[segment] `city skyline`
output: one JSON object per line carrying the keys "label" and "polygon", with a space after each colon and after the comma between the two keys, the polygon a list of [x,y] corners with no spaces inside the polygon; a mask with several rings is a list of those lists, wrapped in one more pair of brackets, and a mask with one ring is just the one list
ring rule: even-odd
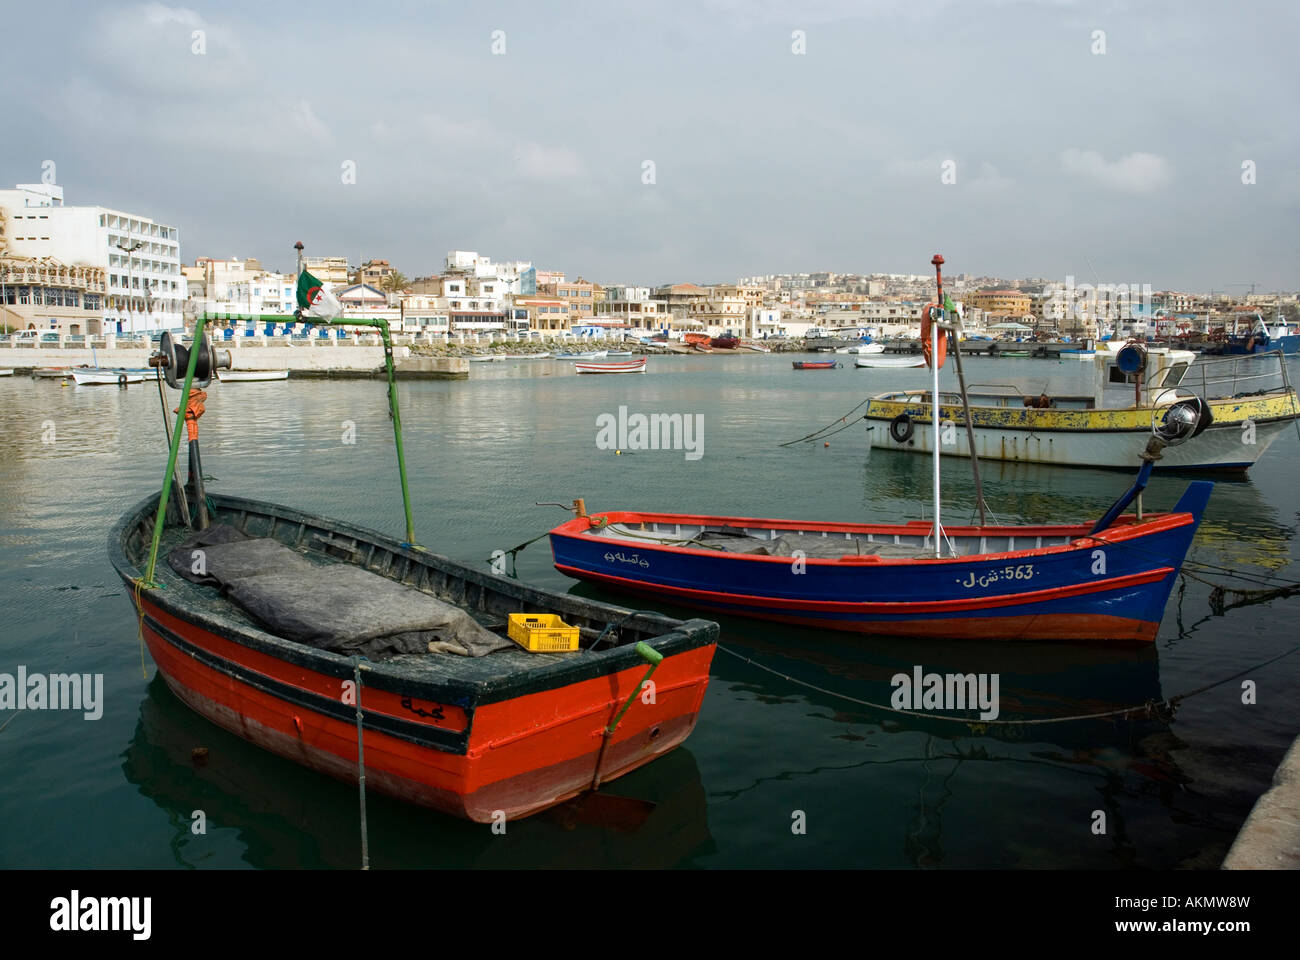
{"label": "city skyline", "polygon": [[[485,10],[370,9],[360,22],[340,5],[320,4],[311,22],[268,23],[261,8],[246,4],[196,10],[147,3],[73,19],[62,4],[11,13],[17,36],[59,19],[66,45],[83,55],[51,77],[39,43],[15,49],[11,94],[44,103],[61,120],[0,144],[11,182],[38,182],[51,164],[69,202],[138,210],[179,227],[182,257],[255,257],[271,268],[293,270],[292,243],[302,239],[310,255],[387,258],[410,278],[436,272],[447,249],[471,249],[609,283],[733,282],[740,277],[784,273],[924,273],[931,253],[943,252],[953,274],[1151,284],[1155,289],[1295,291],[1300,183],[1295,125],[1279,123],[1296,70],[1287,42],[1298,15],[1286,5],[1263,3],[1232,11],[1153,4],[1137,12],[1110,4],[1034,3],[749,5],[714,2],[699,8],[595,7],[552,14],[511,3]],[[934,49],[933,69],[920,68],[924,49]]]}

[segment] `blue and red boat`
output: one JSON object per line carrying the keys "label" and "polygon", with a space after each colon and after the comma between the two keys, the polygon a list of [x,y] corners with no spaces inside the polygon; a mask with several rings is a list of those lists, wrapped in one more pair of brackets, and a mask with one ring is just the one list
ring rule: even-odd
{"label": "blue and red boat", "polygon": [[[1208,403],[1194,396],[1169,404],[1153,427],[1136,480],[1098,521],[1086,524],[944,526],[941,521],[938,415],[933,415],[934,519],[887,525],[618,511],[589,516],[577,500],[575,518],[549,531],[555,567],[568,576],[686,606],[795,625],[852,632],[928,638],[1154,641],[1168,600],[1213,489],[1212,482],[1191,482],[1171,512],[1142,514],[1141,495],[1163,450],[1201,434],[1214,420]],[[931,397],[938,397],[938,370],[946,357],[945,337],[960,325],[955,310],[943,307],[941,256],[935,255],[938,298],[923,311],[922,338],[935,377]],[[985,512],[976,459],[972,460],[981,519]],[[964,404],[965,380],[957,363]]]}
{"label": "blue and red boat", "polygon": [[576,517],[550,531],[555,568],[571,577],[689,607],[783,623],[861,633],[935,638],[1154,641],[1169,596],[1211,493],[1212,482],[1192,482],[1171,513],[1117,516],[1100,531],[1088,525],[945,527],[941,557],[934,556],[932,525],[926,521],[898,524],[832,523],[619,511]]}

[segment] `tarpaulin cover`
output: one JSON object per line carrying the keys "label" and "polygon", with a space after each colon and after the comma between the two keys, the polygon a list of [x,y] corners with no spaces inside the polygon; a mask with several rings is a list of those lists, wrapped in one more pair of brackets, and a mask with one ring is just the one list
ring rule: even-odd
{"label": "tarpaulin cover", "polygon": [[170,567],[191,582],[214,586],[273,634],[318,648],[373,659],[404,653],[451,653],[478,657],[514,644],[484,628],[459,608],[423,592],[344,562],[316,563],[273,538],[250,538],[228,524],[216,524],[198,533],[167,554]]}

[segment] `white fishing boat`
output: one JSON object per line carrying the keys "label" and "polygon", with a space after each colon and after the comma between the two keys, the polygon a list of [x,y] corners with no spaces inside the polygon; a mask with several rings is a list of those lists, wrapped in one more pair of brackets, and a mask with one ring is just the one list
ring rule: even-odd
{"label": "white fishing boat", "polygon": [[922,367],[927,364],[923,355],[918,354],[914,356],[894,357],[887,357],[875,355],[871,356],[860,356],[855,360],[855,365],[860,368],[887,369],[898,369]]}
{"label": "white fishing boat", "polygon": [[143,372],[124,369],[92,368],[73,368],[70,372],[77,385],[115,385],[124,386],[128,384],[144,382],[145,376]]}
{"label": "white fishing boat", "polygon": [[611,350],[607,351],[607,357],[629,357],[634,356],[633,351],[625,350]]}
{"label": "white fishing boat", "polygon": [[740,348],[754,352],[765,353],[771,353],[770,348],[754,343],[748,343],[742,342],[739,346]]}
{"label": "white fishing boat", "polygon": [[473,363],[496,362],[503,362],[508,358],[504,355],[483,355],[473,356],[468,357],[469,362]]}
{"label": "white fishing boat", "polygon": [[[1098,353],[1092,392],[1068,394],[1046,391],[1029,397],[1014,387],[975,384],[968,390],[975,450],[980,459],[1129,469],[1144,448],[1153,424],[1173,404],[1184,400],[1204,403],[1210,415],[1195,444],[1167,450],[1155,469],[1248,470],[1300,416],[1300,406],[1281,353],[1197,360],[1195,353],[1130,343],[1114,353]],[[932,450],[930,423],[931,390],[922,387],[873,395],[864,412],[871,447],[924,453]],[[940,392],[941,420],[951,420],[955,428],[940,445],[942,455],[970,456],[961,397],[955,392]]]}
{"label": "white fishing boat", "polygon": [[867,343],[861,344],[848,348],[848,353],[859,355],[872,355],[884,353],[885,347],[883,343]]}
{"label": "white fishing boat", "polygon": [[12,376],[14,373],[14,369],[0,369],[0,377]]}
{"label": "white fishing boat", "polygon": [[584,352],[556,354],[555,359],[563,360],[586,361],[605,359],[608,355],[608,350],[602,350],[600,351],[588,351]]}
{"label": "white fishing boat", "polygon": [[1079,348],[1077,349],[1065,349],[1060,352],[1060,358],[1063,360],[1071,360],[1090,361],[1096,359],[1097,353],[1095,349],[1089,349]]}
{"label": "white fishing boat", "polygon": [[220,372],[219,380],[229,382],[283,381],[288,379],[290,372],[286,369],[281,370],[228,370]]}
{"label": "white fishing boat", "polygon": [[575,362],[574,366],[577,374],[618,374],[629,373],[644,374],[646,369],[647,357],[641,357],[634,360],[607,363]]}

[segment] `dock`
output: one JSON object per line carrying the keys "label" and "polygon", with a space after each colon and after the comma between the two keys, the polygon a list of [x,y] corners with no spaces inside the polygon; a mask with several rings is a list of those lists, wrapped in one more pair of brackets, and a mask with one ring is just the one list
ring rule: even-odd
{"label": "dock", "polygon": [[1275,771],[1272,787],[1259,797],[1223,862],[1222,870],[1263,869],[1300,869],[1300,739],[1296,739]]}

